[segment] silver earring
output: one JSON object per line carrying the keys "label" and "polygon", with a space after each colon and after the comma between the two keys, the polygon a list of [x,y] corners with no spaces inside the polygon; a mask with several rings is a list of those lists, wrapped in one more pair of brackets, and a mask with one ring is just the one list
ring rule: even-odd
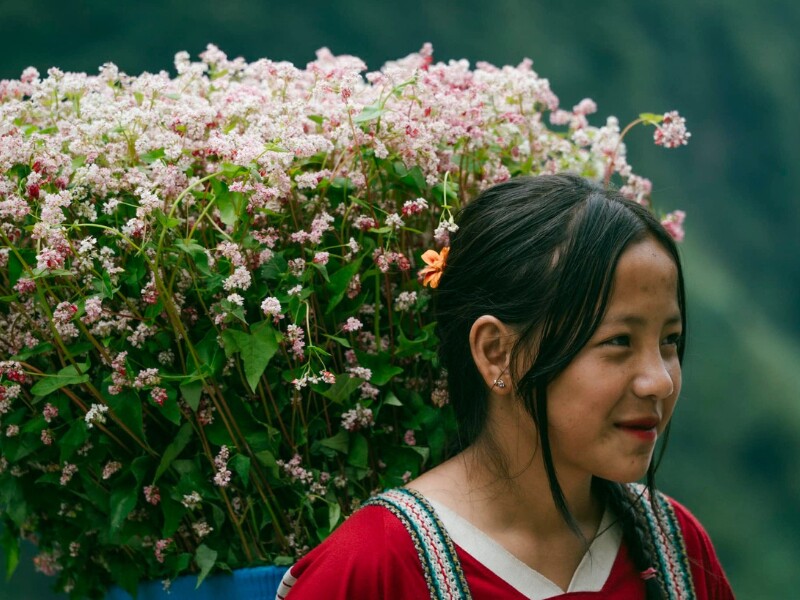
{"label": "silver earring", "polygon": [[494,385],[501,389],[505,388],[506,386],[505,382],[501,379],[495,379],[494,381]]}

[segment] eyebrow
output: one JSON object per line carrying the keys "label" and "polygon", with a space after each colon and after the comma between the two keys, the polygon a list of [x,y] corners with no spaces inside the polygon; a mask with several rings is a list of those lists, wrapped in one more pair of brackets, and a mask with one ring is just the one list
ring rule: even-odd
{"label": "eyebrow", "polygon": [[[623,324],[631,326],[643,326],[647,324],[647,319],[637,315],[620,315],[603,321],[603,325],[610,325]],[[664,324],[668,326],[678,324],[682,322],[682,316],[679,314],[674,314],[665,320]]]}

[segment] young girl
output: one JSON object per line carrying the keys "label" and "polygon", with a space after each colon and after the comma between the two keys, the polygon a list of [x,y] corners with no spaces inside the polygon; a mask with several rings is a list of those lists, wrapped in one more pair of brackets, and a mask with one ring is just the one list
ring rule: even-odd
{"label": "young girl", "polygon": [[327,540],[291,568],[278,591],[278,599],[421,599],[430,598],[519,599],[633,599],[734,598],[705,530],[683,506],[654,490],[654,451],[658,438],[666,437],[681,385],[681,362],[685,347],[686,319],[682,270],[674,241],[647,209],[579,177],[564,175],[514,179],[484,191],[460,212],[452,242],[424,273],[434,286],[441,360],[448,373],[449,394],[459,422],[460,452],[402,488],[372,498]]}

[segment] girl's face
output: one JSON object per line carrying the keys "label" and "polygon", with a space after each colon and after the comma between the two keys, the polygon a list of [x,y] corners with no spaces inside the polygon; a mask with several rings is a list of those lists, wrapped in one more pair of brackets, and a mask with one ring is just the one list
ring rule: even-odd
{"label": "girl's face", "polygon": [[657,439],[669,422],[681,387],[681,369],[678,358],[677,344],[682,334],[681,315],[677,298],[677,267],[668,253],[652,237],[628,246],[621,256],[615,274],[606,314],[594,335],[568,366],[549,386],[547,408],[553,461],[560,480],[564,481],[566,477],[592,475],[619,482],[631,482],[639,479],[646,473]]}

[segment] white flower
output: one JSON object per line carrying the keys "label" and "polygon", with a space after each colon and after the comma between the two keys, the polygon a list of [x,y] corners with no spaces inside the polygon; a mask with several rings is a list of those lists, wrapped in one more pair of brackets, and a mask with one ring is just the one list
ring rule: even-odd
{"label": "white flower", "polygon": [[362,329],[363,325],[361,321],[353,317],[349,317],[346,322],[342,327],[343,331],[348,332],[354,332]]}
{"label": "white flower", "polygon": [[267,297],[262,301],[261,305],[261,309],[265,315],[273,317],[277,317],[281,316],[282,309],[280,303],[277,298],[273,297]]}
{"label": "white flower", "polygon": [[238,288],[245,290],[248,289],[251,284],[251,276],[246,267],[240,266],[235,269],[234,273],[225,280],[223,284],[224,289],[229,291],[233,289]]}
{"label": "white flower", "polygon": [[105,416],[109,409],[108,405],[98,404],[92,404],[89,410],[85,415],[85,421],[87,424],[88,428],[92,428],[96,424],[102,424],[106,423],[107,419]]}
{"label": "white flower", "polygon": [[396,213],[391,213],[386,219],[386,225],[395,229],[399,228],[404,226],[404,222],[400,216]]}

